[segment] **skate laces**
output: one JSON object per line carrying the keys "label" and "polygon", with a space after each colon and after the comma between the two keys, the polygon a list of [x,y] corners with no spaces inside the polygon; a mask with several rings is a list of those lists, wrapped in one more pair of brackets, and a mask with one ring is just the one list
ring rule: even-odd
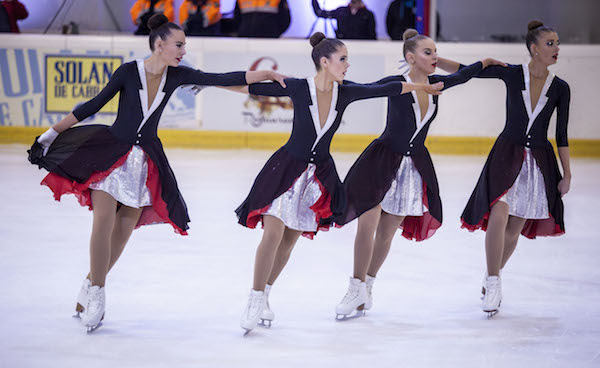
{"label": "skate laces", "polygon": [[342,300],[342,304],[346,304],[357,299],[359,295],[359,287],[360,286],[351,284],[347,292]]}
{"label": "skate laces", "polygon": [[265,293],[251,293],[250,295],[248,304],[246,312],[248,319],[252,319],[259,315],[262,311],[263,307],[262,306],[262,301],[264,294]]}

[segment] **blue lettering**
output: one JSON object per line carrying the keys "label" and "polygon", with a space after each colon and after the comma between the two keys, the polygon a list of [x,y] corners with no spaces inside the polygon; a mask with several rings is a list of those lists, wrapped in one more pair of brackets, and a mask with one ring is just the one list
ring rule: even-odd
{"label": "blue lettering", "polygon": [[28,93],[28,79],[26,70],[23,50],[17,49],[14,50],[17,69],[17,74],[19,82],[19,91],[14,91],[11,78],[9,77],[14,73],[11,73],[8,63],[7,49],[0,49],[0,73],[2,76],[2,83],[4,87],[4,94],[8,97],[17,97],[25,95]]}
{"label": "blue lettering", "polygon": [[98,84],[100,83],[98,73],[96,67],[96,63],[92,63],[92,65],[90,73],[88,82],[90,82],[95,79],[95,83]]}
{"label": "blue lettering", "polygon": [[9,106],[6,102],[4,103],[0,103],[0,126],[7,126],[12,125],[10,122]]}
{"label": "blue lettering", "polygon": [[33,93],[43,93],[42,81],[40,72],[39,68],[39,64],[37,56],[37,50],[31,49],[28,50],[28,54],[31,71],[31,76],[33,84]]}
{"label": "blue lettering", "polygon": [[64,65],[65,64],[61,61],[57,61],[55,64],[55,69],[58,74],[54,79],[55,83],[63,83],[64,79],[64,76],[62,68]]}
{"label": "blue lettering", "polygon": [[33,107],[34,103],[33,104],[33,99],[26,99],[21,102],[23,114],[24,120],[24,126],[35,126],[37,125],[37,121],[36,119],[32,117],[31,122],[30,124],[30,120],[29,111],[30,107]]}
{"label": "blue lettering", "polygon": [[103,68],[103,84],[107,84],[109,80],[112,76],[113,72],[113,64],[111,63],[104,63]]}

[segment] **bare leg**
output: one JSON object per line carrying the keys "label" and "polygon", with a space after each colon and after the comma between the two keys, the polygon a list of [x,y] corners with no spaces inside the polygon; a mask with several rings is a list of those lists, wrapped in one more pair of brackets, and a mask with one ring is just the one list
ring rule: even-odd
{"label": "bare leg", "polygon": [[276,217],[265,215],[263,219],[264,228],[263,235],[256,252],[254,274],[253,289],[259,291],[264,291],[265,286],[272,270],[277,250],[283,238],[285,227],[284,223]]}
{"label": "bare leg", "polygon": [[104,288],[106,276],[108,272],[111,255],[110,254],[110,242],[115,223],[117,202],[112,196],[105,192],[97,190],[92,190],[91,196],[93,207],[93,224],[90,242],[90,265],[91,281],[92,285],[97,285]]}
{"label": "bare leg", "polygon": [[380,268],[383,264],[388,255],[393,237],[398,228],[404,219],[404,216],[397,216],[382,212],[375,238],[373,256],[368,269],[368,274],[375,278]]}
{"label": "bare leg", "polygon": [[[110,263],[108,267],[109,273],[121,255],[142,212],[141,207],[140,209],[125,206],[121,206],[117,211],[115,219],[115,225],[111,237]],[[86,277],[91,280],[91,273]]]}
{"label": "bare leg", "polygon": [[294,247],[298,239],[302,233],[302,231],[293,230],[288,228],[285,228],[282,239],[278,247],[271,273],[268,279],[268,284],[273,285],[287,263]]}
{"label": "bare leg", "polygon": [[490,276],[498,276],[501,267],[502,259],[504,253],[505,237],[509,215],[509,207],[507,203],[498,200],[492,207],[490,211],[486,233],[485,243],[486,247],[486,255],[488,274]]}
{"label": "bare leg", "polygon": [[380,204],[364,213],[358,218],[358,226],[355,238],[354,251],[354,273],[353,277],[365,281],[367,271],[373,255],[373,250],[374,236],[382,213]]}
{"label": "bare leg", "polygon": [[501,264],[501,268],[505,268],[504,267],[516,248],[519,237],[522,230],[527,220],[523,218],[513,216],[509,216],[505,234],[504,248],[502,260]]}

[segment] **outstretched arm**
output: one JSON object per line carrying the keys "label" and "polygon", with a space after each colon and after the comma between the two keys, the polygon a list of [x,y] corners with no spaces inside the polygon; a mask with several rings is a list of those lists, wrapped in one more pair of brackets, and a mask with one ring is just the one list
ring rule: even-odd
{"label": "outstretched arm", "polygon": [[440,57],[438,57],[437,66],[439,68],[447,72],[452,74],[457,72],[460,68],[461,64],[455,61],[448,59]]}
{"label": "outstretched arm", "polygon": [[350,101],[355,101],[365,99],[398,95],[408,93],[417,90],[422,90],[428,93],[437,95],[441,94],[440,90],[444,87],[442,82],[431,85],[427,84],[411,83],[400,81],[391,82],[382,84],[348,84],[343,87],[347,89]]}

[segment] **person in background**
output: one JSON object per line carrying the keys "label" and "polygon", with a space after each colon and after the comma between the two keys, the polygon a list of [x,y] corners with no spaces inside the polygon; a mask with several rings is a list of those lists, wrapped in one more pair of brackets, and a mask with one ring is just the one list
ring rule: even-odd
{"label": "person in background", "polygon": [[338,26],[336,33],[337,38],[342,39],[376,39],[375,24],[375,19],[373,13],[367,9],[362,0],[351,0],[348,6],[338,8],[331,11],[326,11],[321,9],[317,0],[313,0],[312,3],[314,11],[317,17],[326,18],[332,18],[337,20]]}
{"label": "person in background", "polygon": [[287,29],[291,21],[291,17],[287,0],[237,0],[234,15],[235,22],[238,26],[238,37],[244,37],[279,38]]}
{"label": "person in background", "polygon": [[5,32],[20,33],[20,31],[17,24],[17,20],[21,20],[28,17],[28,12],[24,5],[17,0],[4,0],[0,2],[0,32]]}
{"label": "person in background", "polygon": [[416,0],[394,0],[389,6],[386,18],[386,26],[388,34],[392,40],[403,40],[403,35],[406,30],[416,28],[415,16],[416,12]]}
{"label": "person in background", "polygon": [[185,0],[181,5],[179,9],[179,19],[186,36],[216,36],[220,35],[220,23],[221,17],[220,0]]}
{"label": "person in background", "polygon": [[150,35],[150,29],[147,24],[151,16],[158,13],[164,14],[170,22],[174,22],[174,13],[173,0],[137,0],[130,11],[133,23],[138,27],[134,33],[136,35]]}

